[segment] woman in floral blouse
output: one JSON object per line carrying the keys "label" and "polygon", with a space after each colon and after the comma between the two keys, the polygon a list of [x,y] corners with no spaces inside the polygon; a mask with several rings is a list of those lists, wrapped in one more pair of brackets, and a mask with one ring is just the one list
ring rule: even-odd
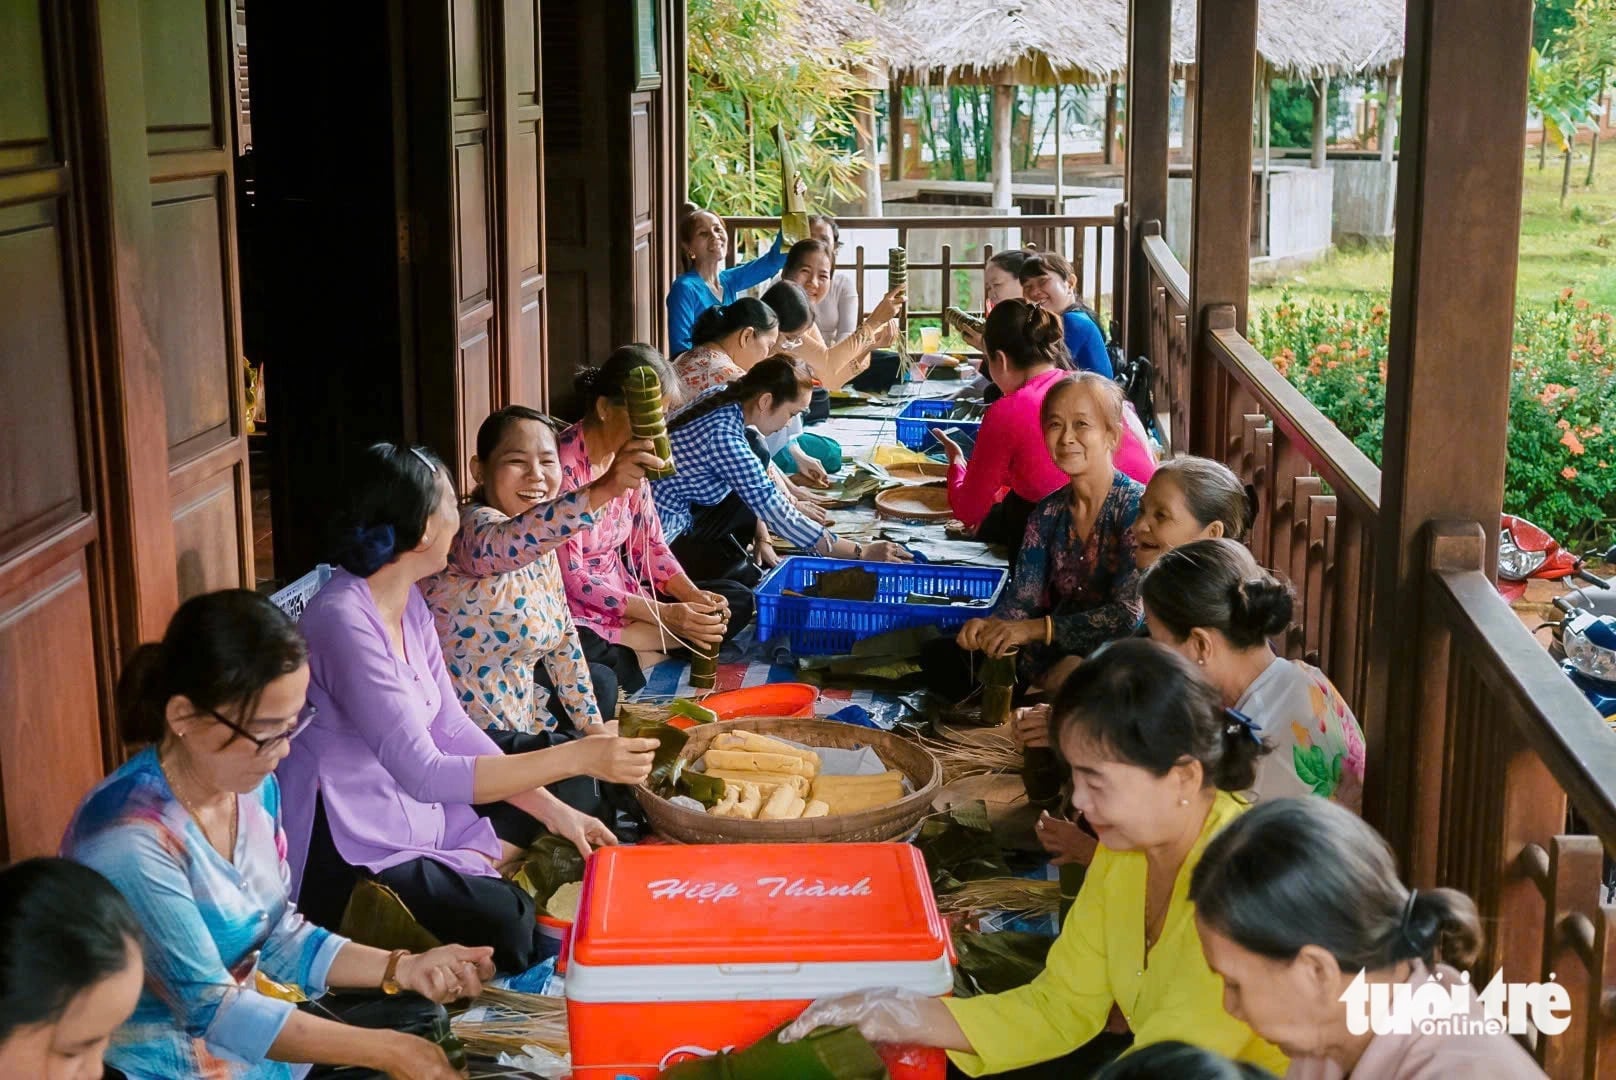
{"label": "woman in floral blouse", "polygon": [[1024,684],[1039,682],[1062,657],[1087,655],[1106,642],[1130,635],[1138,624],[1140,610],[1133,530],[1144,487],[1113,467],[1123,423],[1123,395],[1110,379],[1083,371],[1048,389],[1040,412],[1046,443],[1054,461],[1071,482],[1037,504],[1029,520],[1015,572],[993,617],[968,621],[958,636],[959,647],[997,657],[1018,648],[1020,676]]}
{"label": "woman in floral blouse", "polygon": [[1250,717],[1274,751],[1261,762],[1253,795],[1261,799],[1313,794],[1331,798],[1356,812],[1361,808],[1366,743],[1359,726],[1340,694],[1319,669],[1275,655],[1269,641],[1289,628],[1294,607],[1290,590],[1260,568],[1246,547],[1229,539],[1195,541],[1164,554],[1144,576],[1141,589],[1150,636],[1196,661],[1229,706]]}
{"label": "woman in floral blouse", "polygon": [[708,308],[696,320],[692,334],[692,348],[675,358],[674,365],[684,400],[689,401],[705,391],[732,381],[773,352],[779,333],[779,320],[773,309],[756,298],[743,297],[733,302]]}
{"label": "woman in floral blouse", "polygon": [[[562,473],[555,432],[542,412],[512,405],[489,416],[480,427],[471,471],[479,484],[461,510],[461,526],[444,569],[422,582],[422,590],[435,618],[451,680],[467,714],[482,728],[529,734],[556,729],[558,704],[574,727],[587,730],[603,725],[602,709],[568,604],[556,551],[565,537],[535,529],[526,512],[561,495]],[[535,681],[535,668],[548,674],[555,701]]]}
{"label": "woman in floral blouse", "polygon": [[[694,583],[669,549],[649,488],[641,485],[601,509],[593,526],[574,535],[560,548],[559,557],[569,605],[587,655],[602,646],[637,657],[636,674],[686,643],[710,649],[733,637],[750,622],[754,605],[751,590],[733,579]],[[664,410],[670,414],[680,402],[662,356],[648,345],[636,344],[618,348],[601,368],[585,369],[575,384],[585,416],[558,438],[562,493],[586,486],[631,436],[625,390],[630,371],[650,366],[664,382]]]}

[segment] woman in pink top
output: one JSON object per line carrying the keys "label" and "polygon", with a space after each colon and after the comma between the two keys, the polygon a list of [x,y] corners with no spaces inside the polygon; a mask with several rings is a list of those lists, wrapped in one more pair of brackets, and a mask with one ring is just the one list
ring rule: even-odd
{"label": "woman in pink top", "polygon": [[[1068,482],[1067,476],[1050,460],[1039,415],[1046,394],[1071,368],[1059,318],[1045,318],[1042,309],[1015,297],[994,305],[983,330],[984,372],[1004,395],[988,407],[969,463],[960,447],[941,430],[933,429],[949,458],[949,502],[955,516],[985,541],[1009,547],[1013,564],[1033,506]],[[1148,482],[1155,464],[1137,419],[1126,413],[1115,467],[1140,483]]]}
{"label": "woman in pink top", "polygon": [[[750,623],[754,605],[750,588],[732,579],[693,582],[670,550],[648,485],[641,485],[599,509],[591,527],[574,532],[558,550],[567,601],[589,654],[597,641],[625,647],[612,650],[613,664],[632,663],[624,654],[632,650],[640,669],[649,667],[685,645],[719,646]],[[559,437],[560,493],[588,486],[632,436],[625,395],[629,373],[643,366],[665,373],[667,364],[653,347],[637,344],[618,347],[602,367],[585,369],[575,382],[584,417]],[[676,382],[664,381],[664,409],[670,416],[681,402]],[[644,684],[639,671],[627,679],[618,671],[624,687]]]}

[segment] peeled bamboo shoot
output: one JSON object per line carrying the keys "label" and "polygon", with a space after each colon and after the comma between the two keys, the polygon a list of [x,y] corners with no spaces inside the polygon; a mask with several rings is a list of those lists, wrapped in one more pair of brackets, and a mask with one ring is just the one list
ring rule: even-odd
{"label": "peeled bamboo shoot", "polygon": [[800,795],[807,795],[812,781],[807,777],[793,774],[769,773],[751,770],[714,769],[708,766],[705,771],[704,775],[724,781],[727,788],[733,788],[745,783],[750,783],[770,789],[764,794],[770,794],[774,788],[782,785],[787,786]]}
{"label": "peeled bamboo shoot", "polygon": [[[759,816],[760,819],[776,820],[793,818],[799,816],[805,802],[789,788],[783,786],[776,789],[773,795],[765,804]],[[796,813],[791,812],[795,809]]]}
{"label": "peeled bamboo shoot", "polygon": [[821,800],[815,799],[808,802],[805,807],[802,818],[814,818],[828,816],[830,811],[829,805]]}
{"label": "peeled bamboo shoot", "polygon": [[727,769],[776,773],[813,777],[818,772],[817,765],[798,757],[784,754],[712,749],[706,752],[703,761],[707,769]]}
{"label": "peeled bamboo shoot", "polygon": [[795,756],[809,762],[817,769],[821,762],[819,755],[813,751],[800,748],[780,740],[750,732],[727,732],[717,736],[712,743],[712,749],[747,751]]}

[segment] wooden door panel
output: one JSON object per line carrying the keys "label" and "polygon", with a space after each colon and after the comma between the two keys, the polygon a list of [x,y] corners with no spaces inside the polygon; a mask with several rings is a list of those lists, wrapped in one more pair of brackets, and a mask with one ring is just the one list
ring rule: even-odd
{"label": "wooden door panel", "polygon": [[462,316],[472,307],[490,300],[490,291],[486,144],[480,132],[455,147],[455,197],[458,269],[458,299]]}
{"label": "wooden door panel", "polygon": [[546,315],[543,117],[538,27],[540,12],[534,0],[505,0],[503,7],[504,66],[500,90],[504,168],[503,286],[506,328],[501,403],[517,402],[543,408],[548,406],[545,375]]}
{"label": "wooden door panel", "polygon": [[250,486],[247,479],[233,176],[234,17],[232,0],[139,0],[151,226],[145,260],[155,282],[155,324],[150,331],[161,365],[169,465],[170,514],[174,538],[178,600],[206,590],[252,585]]}
{"label": "wooden door panel", "polygon": [[100,734],[99,672],[92,628],[96,622],[92,577],[84,549],[68,551],[63,559],[0,596],[0,731],[0,794],[3,798],[5,841],[0,857],[14,859],[55,853],[76,804],[103,775],[103,755]]}
{"label": "wooden door panel", "polygon": [[455,0],[451,3],[453,47],[452,83],[456,114],[486,112],[485,40],[483,10],[481,0]]}
{"label": "wooden door panel", "polygon": [[240,566],[251,558],[243,548],[243,539],[238,526],[244,466],[232,461],[227,467],[204,477],[202,482],[176,496],[174,523],[179,593],[182,599],[213,590],[242,586]]}
{"label": "wooden door panel", "polygon": [[52,529],[81,516],[87,509],[80,478],[80,458],[74,400],[75,359],[69,333],[69,308],[61,251],[65,239],[58,224],[55,199],[0,209],[0,295],[7,299],[0,307],[0,461],[7,463],[0,471],[0,562]]}
{"label": "wooden door panel", "polygon": [[229,260],[221,226],[222,205],[216,178],[154,185],[152,264],[163,286],[160,293],[161,317],[154,334],[163,363],[163,381],[171,461],[176,464],[235,439],[232,410],[236,372],[225,299]]}

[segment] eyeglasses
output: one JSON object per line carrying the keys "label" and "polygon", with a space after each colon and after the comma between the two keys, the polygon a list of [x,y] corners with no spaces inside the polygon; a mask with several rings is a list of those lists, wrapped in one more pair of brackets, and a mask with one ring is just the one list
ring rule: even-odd
{"label": "eyeglasses", "polygon": [[296,718],[289,730],[265,738],[257,737],[240,725],[230,720],[213,709],[203,709],[202,712],[254,745],[258,755],[267,754],[283,743],[288,743],[305,730],[317,715],[317,708],[312,705],[306,705]]}
{"label": "eyeglasses", "polygon": [[787,350],[794,350],[802,346],[804,338],[800,336],[795,338],[782,338],[777,341],[777,346],[782,349]]}

